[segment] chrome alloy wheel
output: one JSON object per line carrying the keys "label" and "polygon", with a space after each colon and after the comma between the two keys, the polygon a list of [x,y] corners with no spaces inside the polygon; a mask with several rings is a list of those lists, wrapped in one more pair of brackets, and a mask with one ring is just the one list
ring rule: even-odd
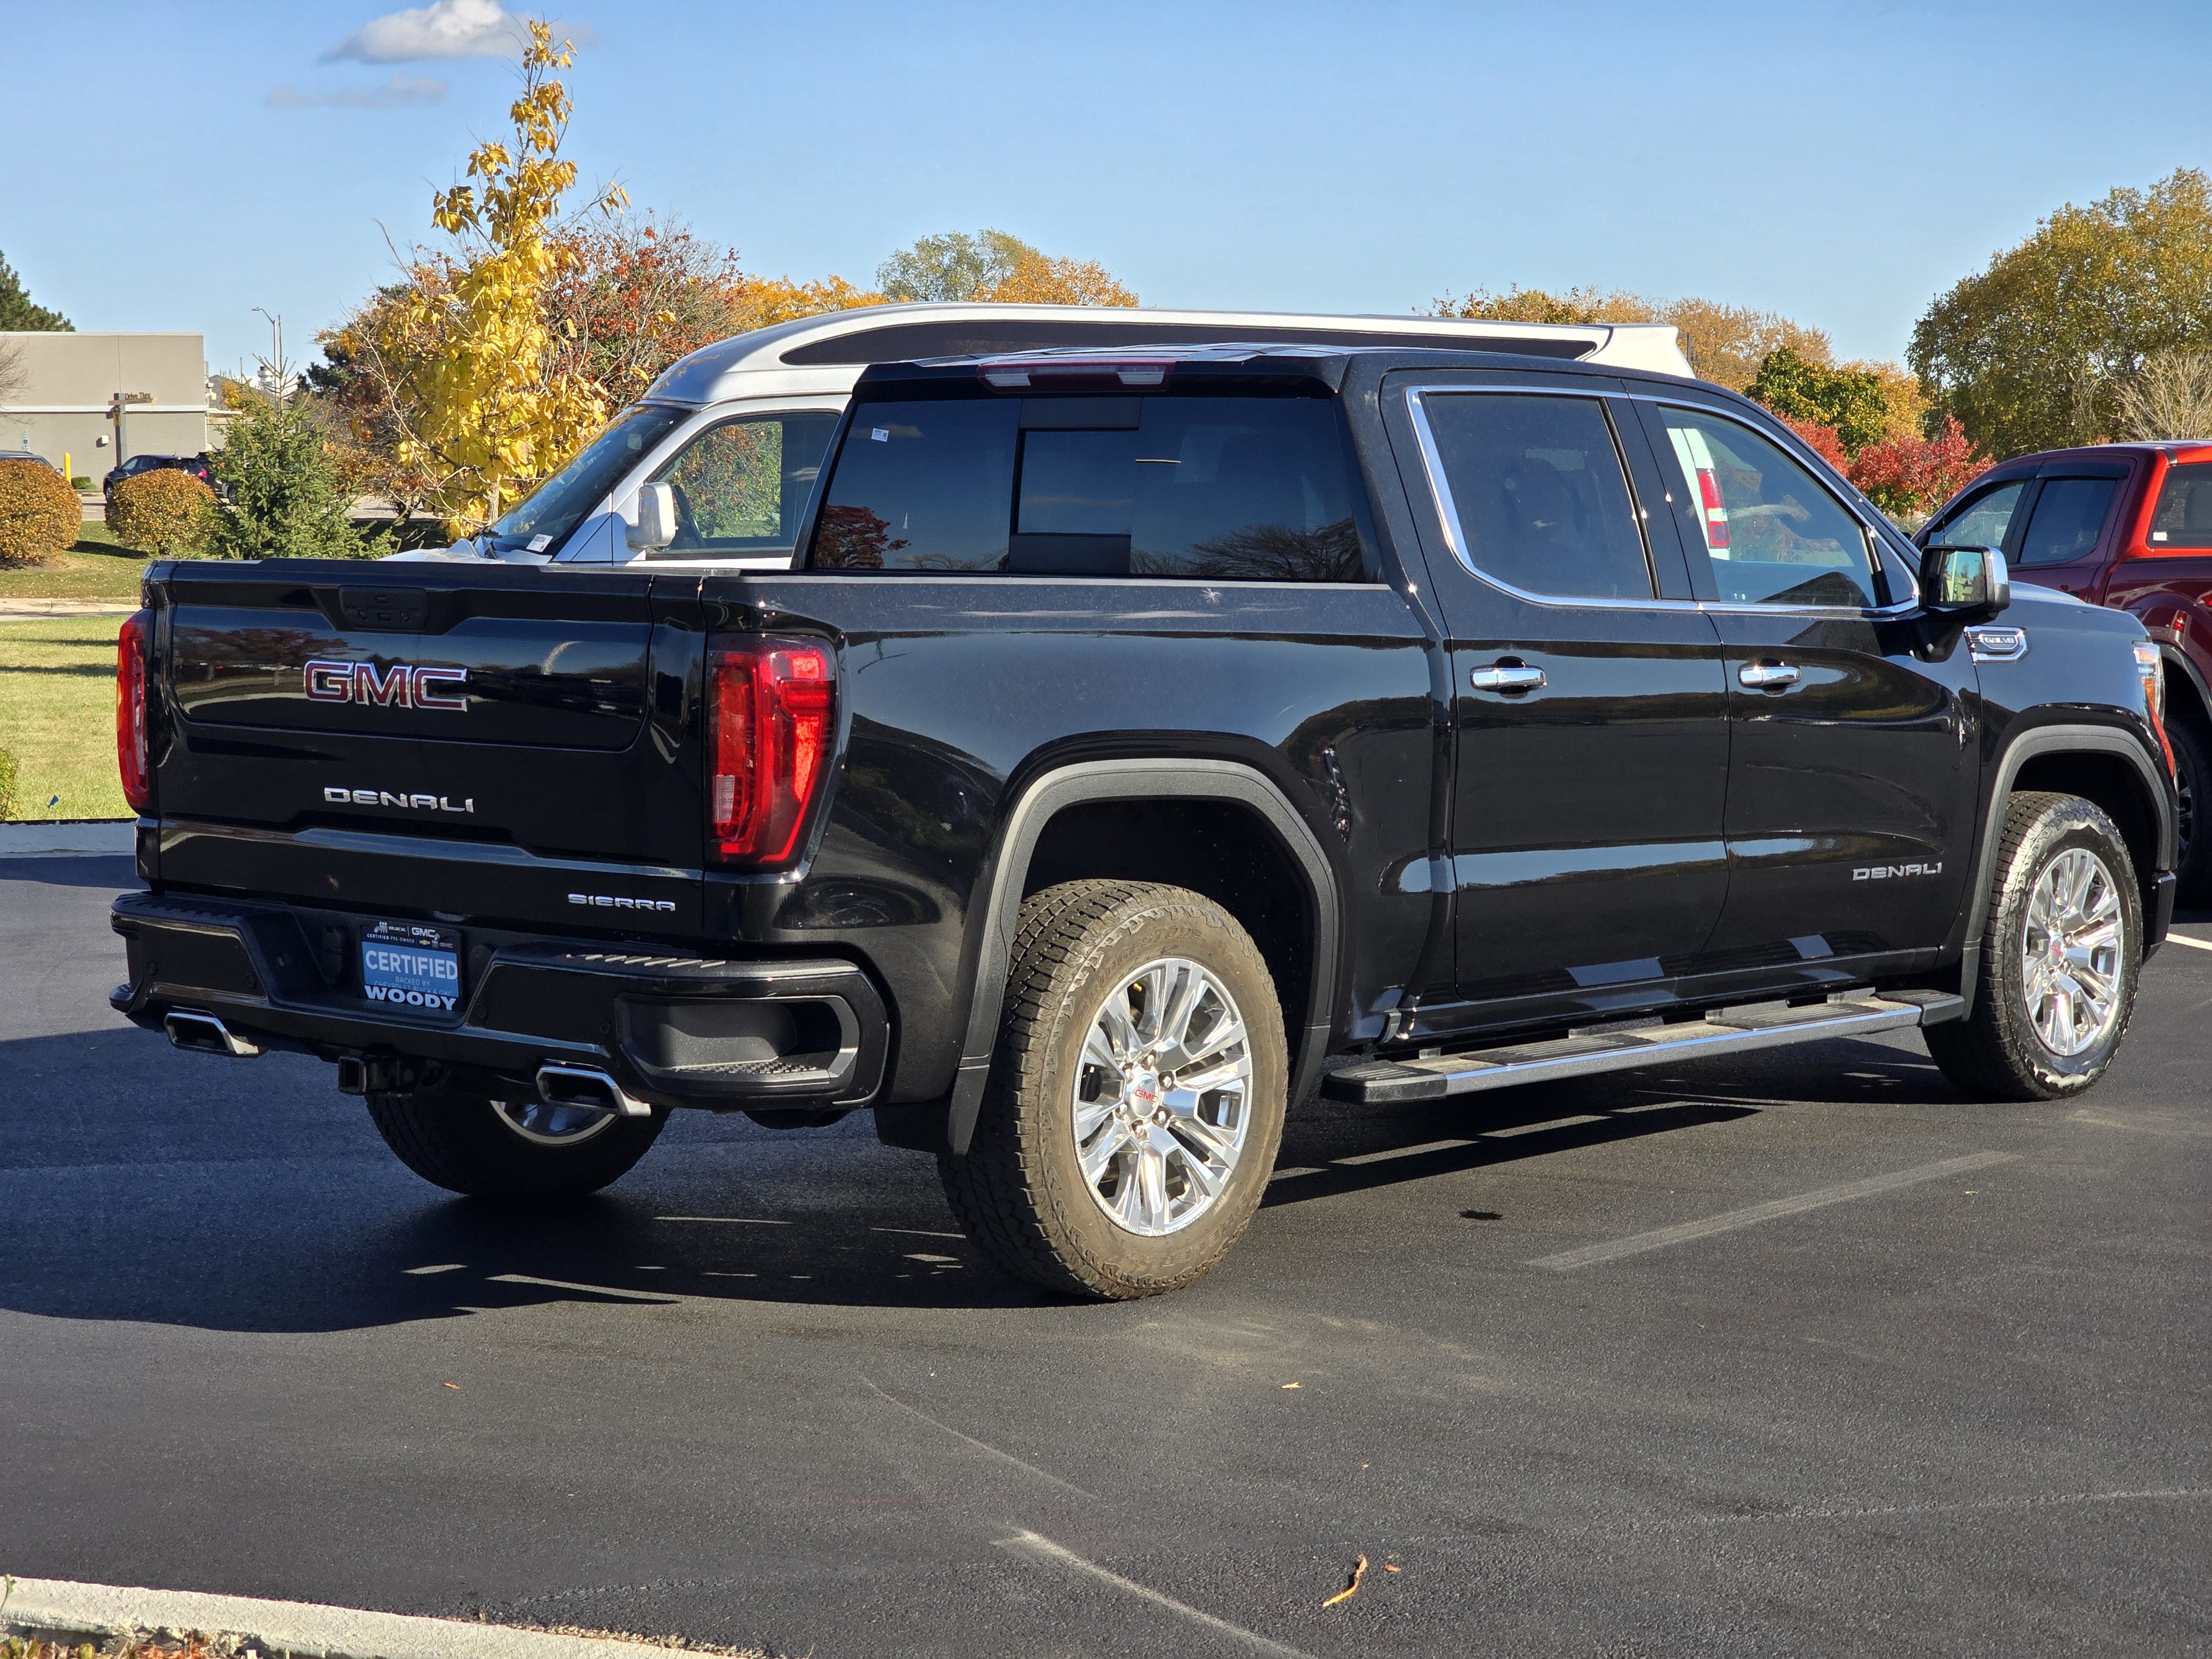
{"label": "chrome alloy wheel", "polygon": [[1148,963],[1124,979],[1104,1000],[1088,1027],[1074,1084],[1073,1131],[1084,1180],[1094,1200],[1115,1225],[1140,1237],[1160,1237],[1177,1231],[1204,1214],[1226,1187],[1244,1151],[1254,1067],[1241,1013],[1227,988],[1197,962],[1172,957]]}
{"label": "chrome alloy wheel", "polygon": [[507,1128],[526,1140],[543,1146],[564,1147],[575,1146],[592,1137],[616,1121],[616,1114],[531,1101],[523,1103],[497,1102],[494,1107],[495,1114]]}
{"label": "chrome alloy wheel", "polygon": [[2076,846],[2060,854],[2039,874],[2026,909],[2023,933],[2023,991],[2028,1018],[2042,1046],[2056,1055],[2069,1058],[2090,1048],[2106,1035],[2118,1012],[2124,911],[2111,871],[2095,854]]}

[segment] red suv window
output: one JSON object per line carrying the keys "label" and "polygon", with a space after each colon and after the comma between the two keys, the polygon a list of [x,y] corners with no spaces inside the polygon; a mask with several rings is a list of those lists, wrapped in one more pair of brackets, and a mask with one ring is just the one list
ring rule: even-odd
{"label": "red suv window", "polygon": [[2148,540],[2151,550],[2212,548],[2212,462],[2200,462],[2170,466],[2153,514]]}
{"label": "red suv window", "polygon": [[2063,564],[2088,556],[2094,549],[2119,488],[2118,478],[2050,478],[2044,482],[2014,562],[2023,567]]}

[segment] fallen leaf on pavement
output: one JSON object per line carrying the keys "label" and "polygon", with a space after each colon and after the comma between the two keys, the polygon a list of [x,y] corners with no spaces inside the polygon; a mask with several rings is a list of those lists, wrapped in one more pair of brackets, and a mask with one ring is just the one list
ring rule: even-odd
{"label": "fallen leaf on pavement", "polygon": [[1349,1583],[1346,1589],[1325,1601],[1322,1605],[1325,1607],[1331,1607],[1349,1600],[1356,1594],[1369,1565],[1368,1558],[1363,1553],[1358,1558]]}

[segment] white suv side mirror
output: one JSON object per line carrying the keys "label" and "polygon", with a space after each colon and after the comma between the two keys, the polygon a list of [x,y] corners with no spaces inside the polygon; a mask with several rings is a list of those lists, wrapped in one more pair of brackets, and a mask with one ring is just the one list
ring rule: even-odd
{"label": "white suv side mirror", "polygon": [[638,492],[635,523],[626,530],[627,544],[634,551],[650,552],[668,547],[675,538],[677,524],[672,488],[665,483],[642,484]]}

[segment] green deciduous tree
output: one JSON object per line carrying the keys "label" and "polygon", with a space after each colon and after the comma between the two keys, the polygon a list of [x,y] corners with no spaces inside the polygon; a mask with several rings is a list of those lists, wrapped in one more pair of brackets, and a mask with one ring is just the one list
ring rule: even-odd
{"label": "green deciduous tree", "polygon": [[1139,298],[1097,262],[1048,255],[1012,234],[993,228],[973,234],[955,232],[925,237],[891,255],[878,270],[878,283],[884,297],[896,301],[981,301],[1134,307]]}
{"label": "green deciduous tree", "polygon": [[73,331],[73,324],[63,314],[32,302],[19,277],[4,257],[0,255],[0,331]]}
{"label": "green deciduous tree", "polygon": [[1873,373],[1810,362],[1786,344],[1769,352],[1746,391],[1749,396],[1792,421],[1814,422],[1833,430],[1846,453],[1852,455],[1889,434],[1889,398],[1881,379]]}
{"label": "green deciduous tree", "polygon": [[2154,351],[2212,347],[2212,176],[2185,167],[2144,191],[2118,188],[2084,209],[2068,204],[2039,222],[2032,234],[1937,299],[1915,328],[1910,358],[1942,413],[1955,415],[1971,440],[1999,456],[2106,438],[2116,429],[2118,392]]}
{"label": "green deciduous tree", "polygon": [[1626,290],[1577,287],[1558,293],[1514,287],[1501,295],[1480,288],[1462,300],[1448,295],[1432,303],[1431,315],[1552,324],[1662,323],[1674,325],[1685,355],[1700,377],[1740,392],[1747,388],[1765,359],[1777,349],[1790,349],[1807,362],[1826,366],[1833,356],[1826,333],[1777,313],[1692,296],[1657,301]]}

